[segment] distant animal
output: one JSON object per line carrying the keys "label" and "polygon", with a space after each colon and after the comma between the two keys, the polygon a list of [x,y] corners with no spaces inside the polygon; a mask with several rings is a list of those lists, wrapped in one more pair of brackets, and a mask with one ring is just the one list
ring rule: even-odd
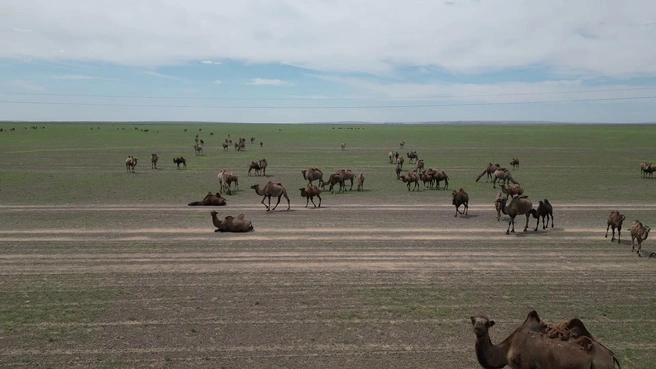
{"label": "distant animal", "polygon": [[125,161],[125,163],[126,169],[128,173],[133,173],[135,172],[135,168],[137,164],[137,161],[138,159],[132,156],[128,156]]}
{"label": "distant animal", "polygon": [[391,151],[388,153],[389,163],[392,164],[394,160],[394,153],[395,152]]}
{"label": "distant animal", "polygon": [[254,170],[255,170],[255,174],[256,176],[260,174],[261,168],[258,162],[252,161],[249,166],[248,172],[248,176],[251,176],[251,171]]}
{"label": "distant animal", "polygon": [[182,164],[184,169],[186,169],[186,160],[181,156],[182,157],[177,157],[173,159],[173,161],[176,165],[177,167],[175,168],[180,169],[180,164]]}
{"label": "distant animal", "polygon": [[231,184],[235,182],[235,191],[238,190],[239,185],[238,178],[236,174],[232,172],[228,172],[223,168],[217,175],[220,184],[219,187],[219,193],[224,192],[228,194],[232,194],[231,189]]}
{"label": "distant animal", "polygon": [[519,162],[518,158],[512,158],[511,162],[509,163],[513,168],[514,169],[518,169],[519,167]]}
{"label": "distant animal", "polygon": [[263,142],[260,142],[260,147],[263,147]]}
{"label": "distant animal", "polygon": [[[273,210],[277,207],[280,202],[281,197],[284,196],[288,203],[288,210],[290,210],[290,201],[288,197],[287,192],[284,186],[280,183],[274,183],[270,181],[263,187],[265,188],[260,188],[259,184],[256,184],[250,187],[254,189],[257,195],[264,196],[261,203],[266,207],[267,211]],[[278,198],[276,205],[271,210],[271,196]],[[269,200],[268,205],[263,202],[267,199]]]}
{"label": "distant animal", "polygon": [[640,165],[641,171],[641,175],[643,178],[646,177],[647,172],[649,169],[652,163],[650,163],[643,161]]}
{"label": "distant animal", "polygon": [[365,179],[362,172],[361,172],[358,177],[357,184],[357,191],[363,191],[363,184]]}
{"label": "distant animal", "polygon": [[400,145],[400,149],[403,149],[405,144],[405,141],[401,141],[399,145]]}
{"label": "distant animal", "polygon": [[395,171],[397,179],[397,180],[401,178],[400,174],[402,170],[401,165],[397,164],[396,169],[395,167]]}
{"label": "distant animal", "polygon": [[396,160],[397,161],[397,165],[401,168],[403,167],[404,159],[404,157],[402,156],[398,156]]}
{"label": "distant animal", "polygon": [[344,150],[346,146],[346,144],[345,143],[341,143],[341,149]]}
{"label": "distant animal", "polygon": [[[551,219],[551,227],[554,228],[553,221],[553,208],[547,199],[542,200],[544,201],[539,201],[539,204],[537,210],[532,210],[532,215],[537,219],[536,226],[534,231],[538,231],[538,226],[540,222],[540,217],[542,218],[543,230],[547,228],[549,223],[549,219]],[[546,222],[544,221],[546,217]]]}
{"label": "distant animal", "polygon": [[612,228],[612,233],[611,242],[615,241],[615,230],[617,229],[618,236],[617,238],[617,242],[620,243],[621,231],[622,224],[626,217],[618,211],[611,211],[608,217],[607,224],[607,230],[604,238],[607,238],[609,228]]}
{"label": "distant animal", "polygon": [[151,156],[151,169],[157,169],[157,162],[159,158],[157,154],[156,153],[152,153]]}
{"label": "distant animal", "polygon": [[248,232],[254,230],[254,228],[251,222],[245,219],[244,215],[240,213],[237,217],[229,216],[225,217],[223,221],[219,220],[217,216],[218,213],[216,211],[212,211],[211,213],[213,224],[216,227],[215,232]]}
{"label": "distant animal", "polygon": [[222,206],[226,205],[226,199],[222,197],[219,193],[213,194],[209,191],[208,193],[203,200],[189,203],[188,206]]}
{"label": "distant animal", "polygon": [[[643,225],[639,220],[635,220],[633,225],[631,226],[630,230],[632,242],[632,247],[631,251],[633,252],[635,250],[640,257],[641,255],[640,253],[641,249],[641,245],[642,241],[646,240],[650,231],[650,227]],[[636,251],[634,241],[638,241],[638,247]]]}
{"label": "distant animal", "polygon": [[500,200],[503,198],[503,194],[500,192],[499,192],[496,199],[495,200],[495,208],[497,212],[497,221],[499,221],[501,216],[502,208],[503,205],[502,204]]}
{"label": "distant animal", "polygon": [[[462,187],[457,191],[452,191],[452,204],[456,207],[456,212],[455,217],[457,217],[459,213],[466,216],[468,212],[468,202],[469,198],[467,194]],[[460,205],[464,205],[464,211],[460,213],[459,209]]]}
{"label": "distant animal", "polygon": [[255,141],[255,137],[251,137],[250,140],[250,141],[252,145]]}
{"label": "distant animal", "polygon": [[418,173],[421,173],[423,171],[424,167],[424,160],[422,159],[420,159],[416,161],[416,166],[414,170]]}
{"label": "distant animal", "polygon": [[203,154],[203,150],[202,146],[198,145],[194,145],[195,155],[198,156]]}
{"label": "distant animal", "polygon": [[313,203],[314,207],[318,207],[317,206],[312,199],[316,196],[319,200],[319,203],[318,208],[319,206],[320,208],[322,199],[320,198],[321,191],[317,186],[313,185],[308,185],[308,187],[306,188],[300,188],[301,194],[301,196],[306,198],[306,209],[308,206],[310,201]]}
{"label": "distant animal", "polygon": [[228,151],[229,150],[229,146],[228,144],[224,142],[223,144],[222,142],[222,146],[224,151]]}
{"label": "distant animal", "polygon": [[415,163],[418,159],[418,156],[416,152],[417,151],[412,151],[406,154],[409,159],[409,163],[412,163],[414,159]]}

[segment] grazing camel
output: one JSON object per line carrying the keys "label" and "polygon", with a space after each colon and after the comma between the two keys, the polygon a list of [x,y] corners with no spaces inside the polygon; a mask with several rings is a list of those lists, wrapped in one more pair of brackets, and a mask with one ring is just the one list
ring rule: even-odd
{"label": "grazing camel", "polygon": [[137,161],[138,159],[132,156],[128,156],[125,161],[125,163],[126,169],[128,173],[135,173],[135,166],[137,165]]}
{"label": "grazing camel", "polygon": [[519,185],[519,183],[514,180],[511,173],[508,169],[504,168],[498,168],[493,174],[494,179],[493,182],[493,188],[496,188],[496,184],[498,180],[501,180],[501,184],[508,184],[506,183],[511,182],[514,184]]}
{"label": "grazing camel", "polygon": [[488,165],[480,175],[476,178],[476,182],[478,182],[482,176],[486,175],[486,183],[489,180],[493,179],[493,174],[496,170],[500,168],[500,166],[497,162],[497,164],[492,164],[491,161]]}
{"label": "grazing camel", "polygon": [[400,149],[403,149],[405,144],[405,141],[401,141],[400,144]]}
{"label": "grazing camel", "polygon": [[[282,196],[286,197],[288,204],[288,210],[290,210],[290,201],[288,197],[287,192],[284,186],[280,183],[274,183],[270,181],[262,188],[264,189],[260,189],[259,183],[250,187],[255,190],[258,195],[263,196],[262,203],[267,209],[267,211],[273,210],[277,207],[280,202]],[[272,196],[277,197],[277,202],[275,206],[271,209],[270,205]],[[263,202],[268,198],[269,202],[268,205]]]}
{"label": "grazing camel", "polygon": [[407,185],[408,191],[410,191],[410,187],[413,182],[415,185],[413,189],[414,192],[419,186],[419,178],[416,173],[412,172],[408,172],[407,176],[403,175],[400,176],[401,180]]}
{"label": "grazing camel", "polygon": [[235,191],[237,191],[239,186],[238,177],[235,173],[231,172],[227,172],[224,168],[217,175],[220,184],[219,189],[219,193],[224,192],[230,195],[231,194],[231,184],[235,182]]}
{"label": "grazing camel", "polygon": [[213,194],[209,191],[208,193],[203,200],[189,203],[188,206],[222,206],[226,205],[226,199],[222,197],[219,193]]}
{"label": "grazing camel", "polygon": [[539,368],[560,369],[612,369],[616,366],[621,369],[620,364],[614,353],[595,340],[579,319],[570,319],[558,325],[557,329],[568,333],[559,336],[551,333],[553,326],[541,321],[536,311],[532,310],[527,316],[523,324],[510,334],[507,338],[497,345],[492,344],[489,334],[489,329],[495,325],[495,321],[491,320],[486,316],[480,315],[470,317],[476,337],[475,346],[477,360],[482,367],[488,369],[502,368],[508,366],[513,369],[535,369]]}
{"label": "grazing camel", "polygon": [[251,222],[245,219],[243,214],[239,214],[236,218],[231,216],[225,217],[223,221],[220,221],[217,216],[218,213],[216,211],[212,211],[211,213],[213,225],[216,227],[215,232],[248,232],[254,229],[254,228]]}
{"label": "grazing camel", "polygon": [[[457,217],[459,213],[466,216],[468,212],[468,202],[469,198],[467,193],[465,192],[463,188],[461,188],[457,191],[453,191],[452,194],[452,203],[455,207],[456,208],[456,212],[455,217]],[[464,206],[464,212],[459,212],[459,208],[460,204]]]}
{"label": "grazing camel", "polygon": [[[532,203],[526,196],[522,195],[523,196],[517,196],[512,198],[509,204],[507,204],[507,199],[503,198],[498,200],[501,205],[501,211],[505,214],[510,216],[510,220],[506,234],[514,233],[515,232],[514,228],[515,218],[518,215],[526,215],[526,224],[524,230],[525,232],[528,229],[529,217],[531,215],[532,207]],[[510,229],[512,224],[512,230]]]}
{"label": "grazing camel", "polygon": [[159,158],[157,154],[156,153],[152,153],[151,156],[151,169],[157,169],[157,162]]}
{"label": "grazing camel", "polygon": [[417,159],[418,161],[418,156],[416,152],[417,151],[412,151],[406,154],[409,159],[409,163],[412,163],[414,159],[415,163],[416,163]]}
{"label": "grazing camel", "polygon": [[[549,219],[551,219],[551,227],[554,228],[553,221],[553,210],[552,206],[546,198],[544,201],[539,201],[539,204],[537,210],[533,211],[532,214],[537,219],[536,226],[534,231],[538,231],[538,226],[540,222],[540,217],[542,218],[543,228],[541,229],[546,229],[549,223]],[[546,216],[546,222],[544,221]]]}
{"label": "grazing camel", "polygon": [[311,169],[301,171],[304,179],[308,180],[308,184],[312,184],[313,181],[317,180],[319,181],[319,185],[321,186],[323,182],[323,174],[321,170],[317,168],[309,168]]}
{"label": "grazing camel", "polygon": [[524,192],[523,188],[517,184],[507,186],[503,184],[500,185],[502,193],[506,195],[506,198],[511,197],[517,196],[518,195],[522,195]]}
{"label": "grazing camel", "polygon": [[357,184],[357,191],[363,191],[363,185],[365,178],[362,173],[361,171],[358,177]]}
{"label": "grazing camel", "polygon": [[[640,257],[641,244],[644,240],[648,238],[648,235],[650,231],[650,227],[643,225],[639,220],[635,220],[633,224],[630,229],[631,236],[632,242],[632,247],[631,251],[633,252],[635,250]],[[634,243],[637,239],[638,246],[636,251]]]}
{"label": "grazing camel", "polygon": [[332,173],[327,181],[323,181],[320,185],[324,190],[326,186],[330,186],[329,189],[331,193],[334,193],[334,186],[339,183],[339,188],[338,192],[343,192],[345,186],[343,178],[339,173]]}
{"label": "grazing camel", "polygon": [[195,145],[194,146],[195,154],[196,156],[203,155],[203,151],[202,146],[201,146],[197,144]]}
{"label": "grazing camel", "polygon": [[495,200],[495,208],[497,212],[497,221],[501,221],[500,220],[502,209],[502,204],[500,200],[503,198],[503,194],[500,192],[499,192]]}
{"label": "grazing camel", "polygon": [[310,201],[313,203],[314,207],[318,207],[317,206],[312,199],[316,196],[319,200],[319,203],[318,208],[319,206],[320,208],[322,199],[320,198],[321,191],[317,186],[313,185],[308,185],[308,187],[306,188],[300,188],[301,194],[301,196],[306,198],[306,209],[308,206]]}
{"label": "grazing camel", "polygon": [[177,157],[173,159],[173,162],[177,165],[177,169],[180,169],[180,164],[182,164],[184,169],[186,169],[186,160],[181,156],[182,157]]}
{"label": "grazing camel", "polygon": [[254,168],[255,171],[255,174],[256,176],[260,174],[261,168],[258,162],[252,161],[249,166],[248,172],[248,176],[251,176],[251,172]]}
{"label": "grazing camel", "polygon": [[344,150],[346,146],[346,144],[345,143],[341,143],[341,149]]}
{"label": "grazing camel", "polygon": [[397,161],[397,165],[401,168],[402,168],[404,161],[404,157],[402,156],[398,156],[396,160]]}
{"label": "grazing camel", "polygon": [[337,169],[335,173],[340,175],[342,178],[342,183],[346,183],[345,182],[350,180],[350,189],[348,190],[352,191],[352,189],[354,182],[356,175],[355,177],[354,171],[353,173],[351,169]]}
{"label": "grazing camel", "polygon": [[608,218],[607,223],[607,230],[605,236],[606,239],[609,228],[612,228],[612,233],[611,242],[615,241],[615,230],[617,229],[618,236],[617,239],[618,245],[620,242],[621,231],[622,223],[626,217],[618,211],[611,211]]}
{"label": "grazing camel", "polygon": [[519,162],[518,158],[512,158],[511,162],[509,163],[513,168],[514,169],[518,169],[519,167]]}

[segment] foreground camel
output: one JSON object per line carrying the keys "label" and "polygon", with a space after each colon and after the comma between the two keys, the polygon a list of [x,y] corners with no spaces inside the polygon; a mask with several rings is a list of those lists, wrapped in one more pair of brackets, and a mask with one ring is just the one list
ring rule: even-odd
{"label": "foreground camel", "polygon": [[217,216],[218,213],[216,211],[212,211],[211,213],[213,225],[216,227],[215,232],[248,232],[254,229],[254,228],[251,222],[245,219],[243,214],[238,215],[236,218],[231,216],[226,216],[223,221],[219,220]]}
{"label": "foreground camel", "polygon": [[[530,214],[535,211],[532,207],[532,203],[527,197],[522,195],[523,196],[517,196],[512,198],[509,204],[507,204],[507,199],[503,198],[497,200],[501,206],[501,211],[505,214],[510,216],[510,220],[506,234],[514,233],[515,232],[514,228],[515,218],[518,215],[526,215],[526,224],[524,230],[526,232],[528,228],[529,218]],[[512,230],[510,229],[512,224]]]}
{"label": "foreground camel", "polygon": [[[281,183],[274,183],[270,181],[264,186],[262,190],[258,184],[251,186],[255,191],[258,195],[263,196],[262,203],[267,209],[267,211],[273,210],[277,207],[280,202],[282,196],[284,196],[288,203],[288,210],[290,210],[290,201],[285,188]],[[271,210],[271,196],[277,197],[277,202],[275,206]],[[268,198],[269,202],[268,205],[263,202]]]}
{"label": "foreground camel", "polygon": [[125,161],[125,163],[126,169],[128,173],[135,173],[135,166],[137,165],[137,161],[138,159],[132,156],[128,156]]}
{"label": "foreground camel", "polygon": [[514,169],[518,169],[519,167],[519,162],[518,158],[512,158],[511,162],[509,163],[513,168]]}
{"label": "foreground camel", "polygon": [[[527,316],[523,324],[510,334],[507,338],[497,345],[492,344],[489,334],[489,329],[495,325],[494,321],[483,315],[474,316],[470,317],[476,337],[475,346],[476,354],[479,364],[485,369],[496,369],[508,366],[513,369],[614,369],[615,365],[620,368],[620,364],[613,352],[594,339],[579,319],[570,319],[556,326],[550,325],[540,320],[537,312],[533,310]],[[555,333],[560,331],[567,332],[563,334]]]}
{"label": "foreground camel", "polygon": [[[643,225],[639,220],[635,220],[633,225],[631,226],[630,230],[632,242],[632,247],[631,251],[633,252],[635,250],[640,258],[641,255],[640,253],[641,247],[641,243],[647,238],[650,231],[650,227]],[[638,245],[637,251],[635,248],[634,241],[638,241]]]}
{"label": "foreground camel", "polygon": [[156,153],[152,153],[151,156],[151,169],[157,169],[157,162],[159,158],[157,154]]}
{"label": "foreground camel", "polygon": [[476,182],[478,182],[482,176],[486,175],[486,183],[489,180],[493,179],[493,174],[496,170],[500,168],[500,166],[497,162],[497,164],[492,164],[491,161],[488,165],[480,175],[476,178]]}
{"label": "foreground camel", "polygon": [[209,191],[208,193],[203,200],[189,203],[188,206],[222,206],[226,205],[226,199],[222,197],[219,193],[213,194]]}
{"label": "foreground camel", "polygon": [[173,161],[177,166],[177,169],[180,169],[180,164],[182,164],[184,169],[186,169],[186,161],[182,156],[180,157],[174,158]]}
{"label": "foreground camel", "polygon": [[[538,226],[540,222],[540,218],[542,218],[543,228],[541,229],[546,229],[549,223],[549,219],[551,219],[551,227],[554,228],[553,221],[553,208],[547,199],[542,200],[544,201],[539,201],[538,207],[536,211],[532,213],[535,218],[537,218],[536,226],[534,231],[538,231]],[[546,222],[544,221],[546,217]]]}
{"label": "foreground camel", "polygon": [[615,241],[615,230],[617,229],[618,236],[617,240],[618,244],[620,243],[621,231],[622,224],[626,217],[618,211],[611,211],[608,218],[607,223],[607,230],[605,236],[606,239],[609,228],[612,228],[612,235],[611,242]]}
{"label": "foreground camel", "polygon": [[308,185],[308,187],[306,188],[300,188],[301,194],[301,196],[306,198],[306,208],[308,207],[310,200],[313,204],[315,208],[317,206],[312,199],[316,196],[319,200],[319,204],[318,207],[322,207],[321,206],[321,204],[322,198],[320,197],[321,191],[317,186],[313,185]]}
{"label": "foreground camel", "polygon": [[[452,203],[456,208],[456,212],[455,217],[457,217],[459,213],[466,216],[468,212],[468,202],[469,198],[467,193],[465,192],[463,188],[461,188],[457,191],[453,191],[452,194]],[[459,212],[459,208],[460,204],[464,206],[464,212]]]}
{"label": "foreground camel", "polygon": [[504,168],[498,168],[493,174],[494,179],[493,182],[493,188],[496,188],[496,184],[498,180],[501,180],[501,184],[506,184],[509,182],[518,185],[520,184],[514,180],[511,173],[508,169]]}
{"label": "foreground camel", "polygon": [[301,171],[304,179],[308,180],[308,184],[312,184],[313,181],[317,180],[319,181],[319,185],[321,186],[323,182],[323,174],[321,170],[317,168],[309,168],[311,169]]}

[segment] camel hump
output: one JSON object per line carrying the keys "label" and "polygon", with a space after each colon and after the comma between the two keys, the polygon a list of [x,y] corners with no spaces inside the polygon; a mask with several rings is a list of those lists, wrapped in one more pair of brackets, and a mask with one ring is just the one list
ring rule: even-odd
{"label": "camel hump", "polygon": [[583,336],[591,339],[595,339],[591,334],[586,328],[584,324],[579,318],[573,318],[561,323],[561,327],[562,326],[570,331],[571,336],[575,338]]}
{"label": "camel hump", "polygon": [[244,214],[240,214],[236,217],[239,219],[244,219]]}

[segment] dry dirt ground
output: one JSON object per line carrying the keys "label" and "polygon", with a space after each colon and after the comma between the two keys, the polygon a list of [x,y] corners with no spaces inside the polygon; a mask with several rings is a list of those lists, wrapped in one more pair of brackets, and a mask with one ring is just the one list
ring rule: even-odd
{"label": "dry dirt ground", "polygon": [[[468,316],[485,313],[498,322],[491,331],[493,342],[499,342],[521,323],[530,309],[536,309],[543,319],[556,322],[577,315],[600,341],[616,352],[624,368],[655,368],[656,359],[656,261],[631,253],[629,226],[632,219],[654,215],[656,207],[637,204],[620,207],[627,216],[620,246],[604,238],[607,214],[618,204],[555,204],[555,227],[534,232],[535,220],[530,220],[530,232],[522,233],[525,217],[518,218],[515,235],[505,235],[507,217],[498,222],[492,204],[471,205],[468,218],[454,217],[453,206],[420,204],[398,205],[352,203],[356,197],[325,196],[322,209],[302,209],[299,198],[292,198],[291,212],[283,204],[270,213],[255,199],[249,206],[189,207],[176,204],[120,206],[5,206],[0,208],[0,309],[0,368],[114,368],[479,368],[474,352],[474,336]],[[209,212],[215,208],[221,216],[243,213],[253,222],[256,231],[246,234],[214,234]],[[643,248],[656,251],[649,238]]]}

